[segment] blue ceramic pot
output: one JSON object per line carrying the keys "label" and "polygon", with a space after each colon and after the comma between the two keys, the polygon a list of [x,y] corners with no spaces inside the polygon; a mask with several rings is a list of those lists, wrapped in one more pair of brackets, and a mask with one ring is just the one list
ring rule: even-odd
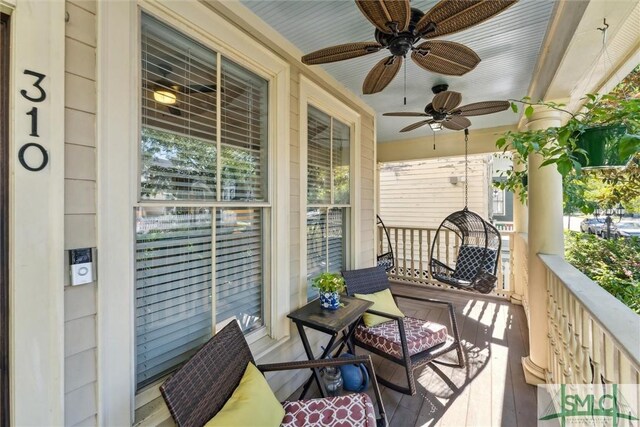
{"label": "blue ceramic pot", "polygon": [[334,310],[338,309],[340,306],[340,295],[336,292],[324,292],[320,291],[320,301],[322,308]]}

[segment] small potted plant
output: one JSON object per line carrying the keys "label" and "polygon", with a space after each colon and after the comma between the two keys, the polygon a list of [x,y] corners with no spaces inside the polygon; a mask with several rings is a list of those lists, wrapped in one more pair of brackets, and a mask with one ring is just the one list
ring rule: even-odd
{"label": "small potted plant", "polygon": [[320,302],[322,307],[328,309],[335,310],[340,307],[340,296],[339,294],[345,290],[345,282],[343,277],[338,273],[328,273],[324,272],[313,280],[312,288],[318,289],[320,297]]}

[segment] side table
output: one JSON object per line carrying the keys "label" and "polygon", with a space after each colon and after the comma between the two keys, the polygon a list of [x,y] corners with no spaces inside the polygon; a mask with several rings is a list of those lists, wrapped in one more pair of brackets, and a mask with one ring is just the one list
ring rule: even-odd
{"label": "side table", "polygon": [[[335,310],[323,309],[317,299],[292,312],[287,316],[296,324],[307,356],[309,360],[317,360],[314,356],[305,331],[305,327],[320,331],[331,336],[322,354],[318,359],[323,359],[332,354],[334,350],[338,347],[338,355],[346,345],[354,355],[351,340],[358,322],[367,309],[371,307],[374,303],[353,297],[341,296],[340,301],[344,305]],[[300,399],[304,399],[313,380],[317,383],[322,397],[326,397],[326,392],[320,376],[320,370],[314,367],[312,375],[305,384]]]}

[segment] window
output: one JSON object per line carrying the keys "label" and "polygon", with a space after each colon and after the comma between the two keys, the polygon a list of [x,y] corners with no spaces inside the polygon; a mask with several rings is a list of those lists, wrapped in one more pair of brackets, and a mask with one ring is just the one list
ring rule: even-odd
{"label": "window", "polygon": [[134,209],[136,221],[135,271],[136,287],[136,382],[138,390],[165,375],[191,356],[211,335],[216,325],[236,318],[246,333],[266,329],[268,315],[264,298],[269,281],[265,261],[268,252],[271,208],[268,185],[268,124],[269,82],[218,53],[143,13],[141,39],[142,78],[139,201]]}
{"label": "window", "polygon": [[500,189],[494,188],[492,195],[492,216],[505,216],[505,189]]}
{"label": "window", "polygon": [[350,145],[351,131],[349,126],[310,105],[307,111],[307,264],[307,299],[314,299],[317,295],[316,291],[310,286],[314,278],[323,272],[338,272],[346,267],[347,232],[349,223],[350,197]]}

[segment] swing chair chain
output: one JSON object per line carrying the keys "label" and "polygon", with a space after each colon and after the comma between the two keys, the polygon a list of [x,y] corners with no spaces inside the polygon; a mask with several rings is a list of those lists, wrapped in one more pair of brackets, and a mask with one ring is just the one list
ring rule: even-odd
{"label": "swing chair chain", "polygon": [[468,129],[464,129],[465,139],[465,179],[464,183],[465,197],[465,210],[468,206],[468,137],[469,133]]}

